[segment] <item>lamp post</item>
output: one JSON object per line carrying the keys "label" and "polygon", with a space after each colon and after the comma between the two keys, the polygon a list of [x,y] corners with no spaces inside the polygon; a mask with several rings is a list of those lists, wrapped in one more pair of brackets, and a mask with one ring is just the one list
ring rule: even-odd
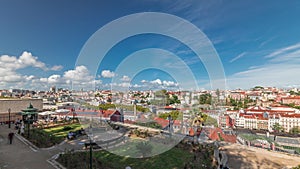
{"label": "lamp post", "polygon": [[72,119],[74,124],[75,116],[74,111],[75,111],[73,107],[72,110],[71,108],[73,118]]}
{"label": "lamp post", "polygon": [[169,122],[169,133],[171,138],[171,132],[172,132],[171,128],[171,124],[172,118],[170,114],[169,114],[168,118]]}
{"label": "lamp post", "polygon": [[92,162],[92,140],[93,134],[92,129],[92,125],[90,125],[88,136],[90,141],[90,165],[89,163],[90,169],[94,168],[93,167]]}
{"label": "lamp post", "polygon": [[10,119],[11,115],[10,117],[11,113],[11,109],[9,107],[8,112],[9,116],[7,117],[9,117],[8,122],[9,120],[8,125],[8,127],[11,128],[11,117]]}

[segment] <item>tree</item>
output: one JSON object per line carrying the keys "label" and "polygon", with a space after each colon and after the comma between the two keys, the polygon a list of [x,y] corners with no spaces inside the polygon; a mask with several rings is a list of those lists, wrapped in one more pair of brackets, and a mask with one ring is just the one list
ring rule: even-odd
{"label": "tree", "polygon": [[275,123],[273,126],[273,130],[276,132],[279,132],[283,130],[283,129],[282,125],[281,127],[279,123]]}
{"label": "tree", "polygon": [[202,104],[211,104],[212,100],[212,96],[209,94],[202,94],[201,96],[200,94],[199,103]]}
{"label": "tree", "polygon": [[293,127],[290,131],[291,134],[299,134],[300,132],[300,131],[299,127]]}
{"label": "tree", "polygon": [[170,104],[173,104],[178,103],[179,105],[180,101],[178,98],[178,96],[173,94],[172,97],[169,97],[167,102]]}
{"label": "tree", "polygon": [[170,114],[173,120],[179,119],[182,119],[183,115],[182,112],[180,112],[177,110],[173,111],[172,111],[168,113],[164,113],[159,115],[160,118],[167,119]]}
{"label": "tree", "polygon": [[111,108],[114,109],[117,107],[113,104],[99,104],[99,109],[103,110],[107,110]]}

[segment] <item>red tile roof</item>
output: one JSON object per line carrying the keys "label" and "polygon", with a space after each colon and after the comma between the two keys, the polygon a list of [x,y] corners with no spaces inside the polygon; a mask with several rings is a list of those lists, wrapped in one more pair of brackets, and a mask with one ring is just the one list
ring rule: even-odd
{"label": "red tile roof", "polygon": [[300,118],[300,114],[282,114],[281,116],[283,117],[292,118]]}
{"label": "red tile roof", "polygon": [[234,135],[228,135],[224,134],[222,130],[219,128],[216,128],[212,129],[205,129],[208,133],[208,137],[212,140],[216,140],[220,141],[222,139],[220,138],[218,133],[220,133],[220,135],[226,143],[227,142],[236,143],[236,136]]}

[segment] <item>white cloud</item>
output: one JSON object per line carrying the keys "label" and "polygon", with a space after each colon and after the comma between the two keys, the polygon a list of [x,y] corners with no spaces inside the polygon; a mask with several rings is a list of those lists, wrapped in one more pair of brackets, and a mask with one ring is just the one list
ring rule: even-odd
{"label": "white cloud", "polygon": [[121,81],[128,82],[131,80],[128,76],[124,75],[121,79]]}
{"label": "white cloud", "polygon": [[36,77],[33,75],[28,75],[30,76],[25,75],[24,77],[26,81],[30,81],[34,79]]}
{"label": "white cloud", "polygon": [[38,58],[34,56],[29,52],[24,51],[18,60],[18,61],[20,65],[21,66],[28,67],[26,66],[31,66],[40,68],[44,70],[47,70],[47,68],[45,64],[45,63],[38,61]]}
{"label": "white cloud", "polygon": [[51,70],[56,71],[58,71],[62,69],[64,67],[60,65],[56,65],[52,67]]}
{"label": "white cloud", "polygon": [[144,86],[137,84],[135,84],[130,87],[136,88],[140,88]]}
{"label": "white cloud", "polygon": [[286,47],[279,49],[278,49],[275,51],[265,56],[265,58],[270,58],[280,55],[285,54],[285,53],[296,49],[300,49],[300,43],[299,43]]}
{"label": "white cloud", "polygon": [[14,56],[4,55],[0,56],[0,80],[2,85],[8,87],[15,87],[22,86],[22,88],[26,88],[26,86],[32,85],[32,82],[36,83],[40,83],[42,81],[37,81],[35,76],[33,75],[26,75],[24,71],[20,70],[26,68],[35,67],[41,69],[45,71],[50,70],[55,70],[55,71],[59,70],[63,67],[61,66],[53,66],[52,68],[48,68],[45,63],[42,62],[38,60],[38,57],[34,56],[29,52],[25,51],[18,57]]}
{"label": "white cloud", "polygon": [[101,76],[104,78],[111,78],[115,76],[115,73],[110,71],[111,70],[104,70],[101,72]]}
{"label": "white cloud", "polygon": [[48,83],[53,84],[62,83],[62,80],[60,75],[54,74],[56,75],[50,75],[52,76],[48,77]]}
{"label": "white cloud", "polygon": [[4,80],[2,81],[10,83],[14,82],[18,82],[22,80],[22,77],[20,75],[16,74],[13,74],[5,76],[1,79],[0,80]]}
{"label": "white cloud", "polygon": [[40,82],[45,83],[49,82],[48,81],[48,78],[40,78]]}
{"label": "white cloud", "polygon": [[250,88],[257,85],[267,86],[284,87],[299,85],[299,81],[297,76],[300,71],[299,63],[300,65],[300,43],[295,43],[297,44],[292,45],[282,48],[276,50],[269,54],[265,56],[266,63],[262,65],[257,65],[249,67],[248,70],[243,70],[245,71],[238,72],[227,78],[227,84],[229,88]]}
{"label": "white cloud", "polygon": [[165,80],[162,81],[161,79],[156,79],[151,81],[143,80],[140,82],[144,84],[142,85],[135,84],[137,85],[133,85],[130,87],[141,88],[146,88],[144,89],[149,88],[147,89],[152,88],[169,88],[178,87],[179,85],[179,84],[173,81],[169,81]]}
{"label": "white cloud", "polygon": [[124,82],[117,85],[120,87],[127,88],[131,86],[130,83],[126,82]]}
{"label": "white cloud", "polygon": [[159,79],[157,79],[149,82],[152,84],[157,85],[161,85],[162,83],[163,82]]}
{"label": "white cloud", "polygon": [[284,87],[295,85],[299,84],[299,81],[296,75],[298,71],[299,72],[300,72],[300,68],[298,64],[267,64],[256,68],[247,70],[242,72],[239,72],[227,78],[227,83],[228,87],[232,89],[239,88],[246,88],[244,89],[250,88],[257,85],[267,86]]}
{"label": "white cloud", "polygon": [[177,87],[178,85],[178,83],[176,83],[173,81],[163,81],[163,85],[167,87]]}
{"label": "white cloud", "polygon": [[229,61],[231,63],[237,60],[246,55],[246,52],[244,52],[240,54],[234,58]]}
{"label": "white cloud", "polygon": [[76,83],[77,82],[87,82],[93,80],[93,76],[91,76],[88,69],[84,66],[78,66],[73,70],[69,70],[65,72],[64,73],[63,78],[66,78],[64,79],[69,80]]}

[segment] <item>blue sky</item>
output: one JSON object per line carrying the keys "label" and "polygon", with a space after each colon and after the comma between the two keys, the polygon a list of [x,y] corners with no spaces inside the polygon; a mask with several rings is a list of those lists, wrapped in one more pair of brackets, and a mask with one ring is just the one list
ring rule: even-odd
{"label": "blue sky", "polygon": [[[227,89],[234,89],[238,88],[247,89],[257,85],[283,87],[287,88],[300,86],[300,82],[297,77],[300,71],[300,19],[300,1],[257,1],[172,1],[141,0],[123,1],[94,1],[48,0],[44,1],[32,0],[23,1],[9,0],[2,0],[0,4],[0,89],[18,88],[31,89],[48,89],[53,85],[65,88],[96,88],[105,89],[109,88],[152,89],[156,88],[185,89],[210,89],[212,80],[205,65],[191,49],[188,45],[168,36],[150,33],[137,35],[124,39],[111,48],[99,65],[97,72],[91,71],[88,65],[79,65],[78,58],[85,44],[94,33],[104,26],[119,18],[132,14],[144,12],[159,12],[173,15],[188,21],[205,34],[212,44],[223,66]],[[162,53],[151,53],[144,54],[145,59],[137,59],[127,62],[135,54],[143,54],[138,52],[145,49],[163,49]],[[134,68],[153,61],[158,62],[139,72],[130,72],[128,68]],[[123,62],[128,69],[117,72],[118,68]],[[193,74],[182,75],[183,67]],[[174,53],[177,57],[167,58],[168,52]],[[129,31],[121,27],[116,29],[120,32]],[[111,38],[99,39],[104,43]],[[194,43],[202,44],[196,38]],[[90,60],[90,62],[98,62],[98,60]],[[193,86],[191,81],[197,82]],[[187,30],[181,30],[188,34]],[[160,57],[152,56],[156,54]],[[212,79],[218,81],[221,79]]]}

